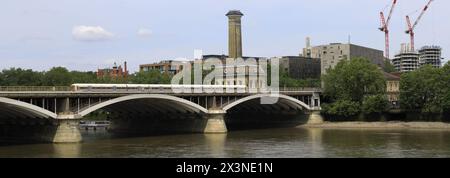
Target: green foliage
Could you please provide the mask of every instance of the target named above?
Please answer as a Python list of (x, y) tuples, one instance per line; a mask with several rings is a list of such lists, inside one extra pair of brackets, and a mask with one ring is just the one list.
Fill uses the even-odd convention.
[[(297, 88), (308, 87), (320, 87), (320, 79), (296, 79), (289, 76), (288, 72), (283, 70), (280, 67), (279, 78), (279, 83), (280, 87), (293, 87)], [(268, 76), (269, 81), (271, 77), (270, 75), (269, 75)]]
[(346, 117), (350, 117), (355, 116), (359, 114), (361, 109), (360, 108), (360, 104), (357, 102), (346, 100), (339, 100), (335, 102), (330, 104), (322, 104), (322, 113), (323, 113), (327, 115), (339, 116)]
[(130, 81), (137, 84), (169, 84), (172, 76), (166, 74), (162, 74), (158, 71), (140, 72), (133, 75), (129, 75), (126, 79), (122, 78), (112, 78), (107, 76), (105, 77), (98, 78), (95, 72), (91, 72), (69, 71), (63, 67), (55, 67), (46, 72), (38, 72), (30, 70), (25, 70), (18, 68), (14, 68), (3, 70), (0, 74), (0, 86), (68, 86), (74, 83), (127, 83)]
[(384, 71), (389, 73), (396, 72), (397, 72), (395, 68), (391, 63), (389, 60), (385, 60), (384, 62), (385, 68), (384, 66)]
[(385, 95), (386, 85), (386, 80), (381, 70), (380, 71), (376, 65), (371, 64), (369, 60), (362, 58), (354, 58), (350, 60), (343, 60), (336, 65), (334, 69), (329, 69), (326, 75), (323, 76), (324, 86), (324, 96), (332, 102), (329, 104), (322, 104), (323, 113), (331, 116), (350, 117), (355, 116), (362, 112), (367, 114), (376, 113), (381, 113), (386, 110), (389, 104)]
[(170, 84), (171, 80), (171, 76), (167, 74), (160, 74), (162, 73), (158, 70), (151, 70), (149, 71), (142, 71), (135, 74), (130, 80), (132, 83), (139, 84)]
[(442, 69), (443, 80), (442, 80), (444, 88), (444, 93), (445, 93), (443, 97), (443, 105), (442, 105), (444, 113), (450, 116), (450, 63), (447, 63)]
[(48, 86), (70, 86), (68, 85), (72, 84), (72, 76), (68, 70), (66, 68), (62, 67), (55, 67), (53, 68), (47, 72), (45, 72), (43, 79), (43, 85)]
[(437, 69), (430, 66), (424, 66), (418, 70), (404, 74), (402, 76), (400, 83), (400, 88), (401, 92), (400, 97), (401, 108), (408, 110), (420, 111), (423, 113), (440, 113), (448, 107), (449, 97), (450, 76), (449, 67), (447, 66), (441, 69)]
[(362, 58), (354, 58), (350, 60), (343, 60), (337, 64), (337, 66), (333, 69), (329, 69), (326, 75), (323, 76), (324, 84), (324, 94), (333, 101), (340, 100), (347, 100), (362, 103), (365, 95), (373, 95), (384, 94), (386, 89), (386, 80), (381, 70), (379, 70), (375, 64), (371, 64), (369, 60)]
[(0, 74), (0, 85), (5, 86), (38, 86), (42, 85), (42, 81), (43, 73), (30, 70), (30, 69), (26, 70), (19, 68), (12, 68), (8, 70), (3, 70)]
[(95, 72), (85, 72), (75, 71), (71, 71), (70, 73), (72, 80), (73, 83), (94, 83), (98, 82), (98, 80)]
[(365, 114), (382, 113), (388, 110), (389, 102), (386, 96), (387, 95), (371, 95), (364, 98), (362, 106), (362, 112)]

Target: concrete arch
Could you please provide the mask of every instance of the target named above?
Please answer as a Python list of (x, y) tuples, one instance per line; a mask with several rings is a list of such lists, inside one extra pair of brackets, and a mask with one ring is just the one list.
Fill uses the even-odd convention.
[(182, 105), (192, 110), (203, 113), (208, 113), (207, 109), (197, 104), (181, 98), (173, 96), (168, 95), (154, 94), (138, 94), (136, 95), (130, 95), (117, 98), (100, 103), (84, 110), (79, 113), (79, 115), (83, 117), (97, 110), (114, 104), (132, 100), (145, 99), (158, 99), (170, 101), (173, 101)]
[(24, 114), (26, 115), (30, 115), (30, 114), (37, 117), (50, 118), (56, 119), (58, 115), (50, 111), (28, 103), (12, 99), (1, 97), (0, 98), (0, 103), (1, 103), (15, 107), (22, 110), (29, 112), (29, 114), (27, 113)]
[(256, 95), (252, 95), (238, 100), (225, 106), (223, 109), (225, 112), (234, 107), (245, 102), (256, 99), (261, 98), (269, 97), (270, 98), (279, 98), (284, 99), (296, 105), (300, 105), (301, 107), (306, 109), (308, 110), (312, 110), (310, 106), (309, 106), (305, 103), (297, 99), (286, 95), (279, 94), (273, 95), (275, 94), (260, 94)]

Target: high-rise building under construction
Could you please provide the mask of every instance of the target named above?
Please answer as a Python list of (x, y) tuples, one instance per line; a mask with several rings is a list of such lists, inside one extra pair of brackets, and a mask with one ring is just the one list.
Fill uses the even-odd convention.
[(435, 68), (440, 68), (442, 59), (441, 54), (442, 49), (438, 46), (426, 46), (422, 47), (419, 51), (412, 50), (410, 44), (402, 44), (401, 49), (399, 54), (395, 55), (395, 58), (391, 61), (397, 71), (402, 72), (409, 72), (414, 71), (421, 67), (426, 65), (430, 65)]
[(441, 47), (437, 46), (423, 46), (419, 51), (419, 62), (420, 66), (429, 65), (430, 65), (435, 68), (440, 68), (441, 66), (441, 59), (442, 61), (441, 52), (442, 51)]

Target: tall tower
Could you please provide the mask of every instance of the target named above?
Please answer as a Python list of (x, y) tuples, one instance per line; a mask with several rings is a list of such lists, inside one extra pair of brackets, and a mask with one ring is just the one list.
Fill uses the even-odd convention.
[(242, 45), (241, 24), (241, 18), (244, 14), (239, 11), (240, 10), (231, 10), (225, 15), (228, 17), (229, 21), (229, 57), (232, 58), (238, 58), (243, 56), (242, 53)]

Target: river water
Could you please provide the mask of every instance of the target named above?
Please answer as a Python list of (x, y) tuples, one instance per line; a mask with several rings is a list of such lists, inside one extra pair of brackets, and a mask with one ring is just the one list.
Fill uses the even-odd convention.
[(388, 130), (372, 129), (330, 129), (308, 128), (291, 128), (287, 129), (278, 129), (235, 131), (224, 134), (211, 135), (195, 134), (173, 135), (126, 138), (115, 138), (102, 131), (83, 131), (84, 142), (77, 144), (37, 144), (15, 145), (0, 145), (0, 157), (123, 157), (166, 158), (170, 157), (205, 158), (277, 158), (338, 157), (395, 157), (450, 157), (450, 131), (446, 130), (398, 130), (392, 129)]

